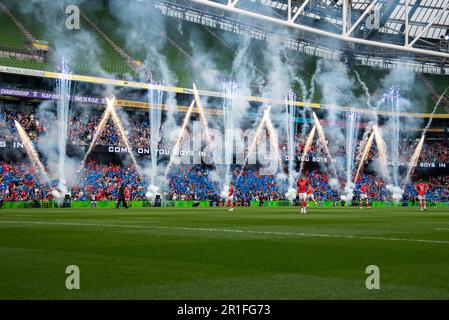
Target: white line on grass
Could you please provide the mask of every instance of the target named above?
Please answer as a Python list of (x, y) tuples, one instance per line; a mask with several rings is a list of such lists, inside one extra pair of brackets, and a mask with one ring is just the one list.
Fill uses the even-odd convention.
[(449, 228), (436, 228), (436, 230), (441, 231), (449, 231)]
[(289, 232), (263, 231), (252, 230), (230, 229), (204, 228), (182, 227), (160, 226), (123, 225), (115, 224), (95, 224), (89, 223), (67, 222), (56, 222), (34, 221), (28, 221), (0, 220), (0, 223), (9, 224), (24, 224), (47, 225), (77, 226), (98, 227), (125, 228), (152, 229), (176, 230), (189, 231), (220, 232), (227, 233), (257, 234), (270, 235), (283, 235), (290, 236), (311, 237), (334, 238), (357, 239), (372, 240), (395, 241), (426, 243), (449, 244), (449, 241), (441, 240), (413, 239), (369, 236), (355, 236), (347, 235), (307, 233)]

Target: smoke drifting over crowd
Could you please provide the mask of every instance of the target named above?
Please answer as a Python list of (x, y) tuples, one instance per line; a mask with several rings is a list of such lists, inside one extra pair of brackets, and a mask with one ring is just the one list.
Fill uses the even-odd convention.
[[(204, 45), (201, 36), (205, 33), (202, 26), (187, 34), (189, 48), (177, 48), (187, 61), (185, 72), (192, 81), (192, 89), (196, 92), (194, 82), (203, 86), (199, 90), (211, 89), (223, 91), (222, 106), (223, 116), (211, 116), (206, 105), (217, 104), (217, 99), (189, 95), (190, 100), (181, 102), (190, 106), (186, 113), (177, 113), (178, 97), (173, 92), (151, 89), (146, 93), (149, 104), (149, 119), (151, 130), (151, 161), (132, 160), (148, 180), (148, 197), (152, 198), (167, 188), (167, 176), (173, 163), (193, 161), (206, 162), (215, 167), (210, 177), (225, 191), (230, 182), (230, 162), (239, 162), (243, 166), (257, 161), (264, 166), (265, 174), (276, 175), (278, 184), (287, 186), (289, 200), (293, 198), (294, 181), (304, 172), (296, 166), (307, 153), (299, 154), (295, 148), (297, 132), (303, 139), (310, 134), (309, 148), (314, 141), (318, 150), (326, 155), (327, 161), (321, 163), (321, 169), (331, 176), (331, 185), (341, 191), (343, 200), (352, 201), (353, 189), (367, 153), (370, 146), (385, 140), (387, 157), (391, 165), (388, 173), (381, 165), (381, 161), (371, 161), (371, 170), (381, 172), (395, 198), (400, 200), (402, 178), (397, 164), (409, 161), (399, 154), (399, 142), (410, 134), (402, 127), (423, 125), (418, 118), (400, 118), (400, 113), (409, 112), (412, 106), (419, 102), (413, 93), (414, 73), (406, 70), (394, 69), (385, 76), (376, 92), (370, 92), (359, 73), (344, 62), (318, 59), (309, 83), (299, 76), (302, 66), (294, 59), (282, 38), (287, 35), (284, 29), (274, 33), (278, 36), (258, 42), (248, 36), (242, 36), (238, 42), (228, 41), (226, 34), (221, 39), (234, 53), (228, 70), (222, 70), (219, 58)], [(151, 2), (112, 0), (106, 8), (114, 20), (108, 24), (110, 34), (118, 34), (124, 41), (122, 49), (133, 59), (126, 62), (134, 68), (125, 78), (135, 78), (144, 83), (176, 86), (178, 81), (167, 59), (167, 45), (177, 46), (167, 29), (167, 17), (161, 14)], [(66, 17), (65, 8), (74, 1), (30, 1), (19, 8), (25, 13), (38, 12), (35, 16), (43, 24), (52, 49), (52, 57), (56, 62), (65, 59), (68, 66), (84, 61), (86, 70), (111, 79), (117, 76), (106, 71), (98, 44), (98, 38), (92, 31), (93, 25), (82, 15), (80, 30), (67, 30), (64, 22)], [(47, 165), (50, 176), (64, 185), (75, 183), (80, 161), (66, 156), (63, 144), (41, 143), (39, 149)], [(57, 121), (59, 126), (51, 127), (40, 140), (56, 142), (61, 139), (61, 127), (67, 126), (70, 121), (72, 105), (68, 103), (64, 108), (65, 117), (56, 116), (55, 105), (45, 102), (40, 106), (38, 116), (47, 122)], [(198, 158), (191, 155), (170, 155), (169, 165), (158, 160), (158, 149), (161, 144), (174, 145), (176, 152), (198, 149), (202, 156)], [(121, 120), (113, 122), (125, 137), (132, 128), (126, 112), (117, 108), (116, 116)], [(263, 98), (286, 102), (284, 106), (279, 103), (250, 103), (246, 97), (259, 94)], [(319, 117), (312, 113), (311, 101), (323, 104)], [(101, 96), (109, 96), (119, 94), (110, 87), (101, 87)], [(388, 117), (381, 123), (377, 111), (388, 111)], [(263, 47), (262, 53), (254, 54), (254, 42)], [(82, 11), (88, 1), (75, 1)], [(68, 94), (74, 94), (76, 87), (68, 85)], [(373, 127), (379, 128), (378, 139), (372, 133)], [(343, 148), (344, 157), (332, 157)], [(370, 109), (373, 113), (361, 114), (360, 109)], [(303, 100), (304, 106), (296, 106), (297, 100)], [(287, 148), (283, 149), (281, 141), (287, 140)], [(257, 156), (250, 154), (252, 145)], [(318, 90), (320, 98), (316, 100)], [(354, 94), (359, 90), (361, 95)]]

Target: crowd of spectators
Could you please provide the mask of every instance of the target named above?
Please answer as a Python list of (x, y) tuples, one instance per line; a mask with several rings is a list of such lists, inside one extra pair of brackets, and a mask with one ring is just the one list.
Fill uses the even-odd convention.
[(25, 113), (20, 111), (10, 112), (0, 111), (0, 140), (8, 141), (12, 141), (17, 140), (17, 133), (15, 129), (15, 124), (14, 120), (18, 121), (21, 125), (27, 132), (31, 140), (34, 140), (38, 138), (38, 136), (44, 132), (44, 127), (42, 123), (36, 117), (35, 113)]
[[(48, 113), (45, 119), (39, 119), (35, 113), (25, 113), (21, 111), (8, 111), (0, 109), (0, 140), (13, 141), (18, 139), (13, 120), (19, 121), (31, 139), (35, 140), (46, 132), (49, 126), (54, 126), (55, 116)], [(71, 144), (80, 145), (90, 145), (96, 128), (101, 118), (101, 111), (87, 113), (76, 113), (70, 116), (68, 138)], [(127, 134), (132, 147), (143, 148), (150, 147), (151, 130), (148, 118), (143, 114), (123, 117)], [(419, 160), (423, 162), (449, 162), (449, 140), (434, 140), (426, 139)], [(109, 119), (97, 140), (96, 144), (103, 145), (125, 146), (112, 120)], [(417, 140), (404, 139), (399, 146), (400, 161), (408, 162), (416, 148)], [(328, 144), (333, 158), (340, 158), (344, 161), (346, 157), (346, 152), (344, 144), (339, 144), (329, 139)], [(302, 156), (308, 131), (302, 133), (298, 131), (295, 137), (295, 154)], [(311, 157), (325, 157), (320, 141), (315, 136), (308, 154)], [(378, 157), (378, 146), (374, 143), (368, 155), (368, 161)], [(282, 153), (287, 153), (287, 143), (284, 135), (280, 135), (279, 146)], [(356, 153), (359, 153), (362, 139), (358, 139), (355, 147)], [(167, 148), (172, 146), (164, 145), (164, 141), (160, 141), (159, 146)]]
[[(76, 175), (78, 179), (71, 184), (71, 197), (75, 200), (110, 200), (115, 199), (118, 187), (122, 182), (128, 185), (132, 198), (136, 200), (144, 200), (148, 182), (133, 169), (111, 163), (88, 162)], [(219, 198), (223, 187), (222, 183), (223, 177), (218, 177), (214, 167), (201, 165), (174, 166), (167, 177), (168, 186), (165, 198), (177, 200), (195, 200)], [(0, 196), (6, 200), (31, 200), (37, 197), (43, 200), (53, 200), (52, 190), (58, 186), (56, 181), (44, 183), (39, 174), (25, 162), (0, 162)], [(255, 169), (236, 166), (231, 168), (237, 199), (244, 201), (267, 199), (276, 200), (284, 200), (288, 186), (285, 178), (273, 175), (265, 175)], [(50, 126), (54, 126), (55, 115), (49, 115), (43, 120), (38, 118), (35, 113), (0, 109), (0, 141), (14, 141), (18, 139), (14, 123), (15, 119), (22, 125), (32, 141), (42, 137)], [(95, 129), (101, 118), (101, 111), (94, 113), (73, 113), (70, 118), (68, 137), (69, 143), (79, 145), (89, 145), (92, 140)], [(304, 171), (314, 188), (316, 198), (323, 201), (338, 201), (344, 186), (344, 180), (338, 180), (338, 187), (330, 183), (329, 176), (318, 171)], [(143, 114), (135, 117), (124, 117), (131, 146), (149, 147), (151, 134), (149, 121)], [(434, 162), (432, 161), (449, 162), (449, 144), (447, 140), (434, 140), (426, 139), (419, 161)], [(386, 187), (386, 182), (371, 175), (366, 174), (361, 176), (355, 189), (355, 194), (357, 198), (359, 185), (366, 182), (370, 199), (383, 201), (391, 199), (391, 194)], [(448, 187), (449, 177), (439, 177), (430, 177), (427, 182), (431, 186), (427, 197), (433, 201), (448, 201)], [(123, 145), (113, 121), (110, 118), (96, 143), (102, 145)], [(402, 158), (409, 159), (417, 144), (416, 140), (405, 140), (400, 143), (399, 153)], [(308, 155), (312, 157), (325, 157), (319, 139), (314, 139)], [(295, 137), (295, 152), (298, 156), (303, 153), (307, 132), (304, 136), (298, 131)], [(331, 154), (336, 158), (345, 156), (345, 146), (330, 143)], [(412, 200), (417, 196), (412, 183), (404, 186), (404, 199)], [(374, 159), (378, 157), (378, 149), (374, 143), (367, 159)], [(287, 152), (287, 144), (284, 136), (280, 137), (279, 146), (282, 152)], [(359, 144), (354, 149), (359, 150)]]
[[(76, 175), (77, 179), (71, 183), (70, 192), (72, 200), (90, 201), (95, 200), (116, 200), (119, 186), (123, 184), (128, 185), (132, 200), (144, 200), (148, 181), (132, 168), (112, 163), (100, 163), (93, 161), (87, 163)], [(167, 177), (167, 190), (161, 196), (171, 200), (205, 200), (220, 199), (223, 187), (217, 174), (216, 168), (204, 165), (183, 166), (173, 166)], [(0, 162), (0, 198), (7, 201), (53, 200), (52, 190), (57, 189), (58, 181), (45, 182), (40, 174), (26, 162), (17, 163), (7, 162)], [(287, 179), (278, 175), (265, 175), (256, 169), (235, 167), (232, 171), (232, 179), (235, 186), (235, 196), (237, 200), (248, 202), (252, 200), (285, 200), (288, 187)], [(344, 180), (340, 179), (337, 184), (331, 183), (329, 175), (320, 172), (316, 170), (303, 172), (314, 189), (314, 194), (317, 201), (339, 201), (344, 185)], [(374, 201), (392, 201), (391, 192), (387, 190), (385, 181), (370, 174), (363, 174), (358, 180), (354, 189), (354, 197), (358, 199), (360, 186), (366, 184), (369, 198)], [(449, 176), (430, 176), (425, 182), (430, 186), (427, 197), (431, 202), (449, 202)], [(413, 200), (417, 197), (413, 182), (404, 186), (403, 199), (408, 200)]]

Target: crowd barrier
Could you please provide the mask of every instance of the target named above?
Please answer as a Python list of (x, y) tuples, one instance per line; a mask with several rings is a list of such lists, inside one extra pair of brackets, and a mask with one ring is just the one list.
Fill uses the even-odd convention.
[[(3, 202), (1, 207), (4, 209), (20, 209), (33, 208), (42, 209), (57, 208), (61, 207), (54, 201), (44, 201), (37, 203), (33, 201), (17, 201), (15, 202)], [(182, 207), (186, 208), (199, 207), (222, 207), (227, 205), (222, 201), (166, 201), (162, 200), (160, 206), (163, 207)], [(115, 208), (116, 201), (97, 201), (93, 202), (89, 201), (70, 201), (70, 208)], [(418, 202), (412, 203), (411, 201), (398, 203), (391, 201), (374, 201), (370, 203), (372, 207), (408, 207), (420, 205)], [(279, 207), (292, 206), (293, 204), (289, 201), (283, 201), (277, 200), (275, 201), (263, 201), (263, 206), (266, 207)], [(154, 203), (151, 201), (131, 201), (131, 207), (135, 208), (154, 207)], [(260, 201), (251, 201), (248, 203), (243, 203), (237, 200), (236, 205), (238, 206), (261, 207), (262, 205)], [(333, 201), (323, 201), (316, 204), (310, 201), (309, 206), (328, 207), (334, 206)], [(354, 206), (358, 206), (358, 202), (348, 203), (338, 202), (336, 205), (340, 207), (345, 206), (349, 207)], [(441, 202), (437, 203), (431, 203), (430, 206), (445, 207), (449, 207), (449, 202)]]

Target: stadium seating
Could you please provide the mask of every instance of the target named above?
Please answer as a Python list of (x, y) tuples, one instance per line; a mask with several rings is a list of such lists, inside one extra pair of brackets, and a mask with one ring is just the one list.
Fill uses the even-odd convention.
[[(121, 77), (127, 74), (135, 76), (134, 72), (108, 42), (99, 35), (86, 20), (82, 19), (83, 31), (88, 33), (95, 38), (99, 48), (98, 59), (102, 69), (109, 74), (117, 75)], [(19, 10), (17, 3), (8, 1), (7, 3), (10, 10), (32, 33), (35, 38), (49, 42), (51, 49), (54, 40), (51, 33), (46, 32), (46, 26), (41, 22), (36, 19), (30, 14), (25, 13)], [(75, 56), (70, 67), (73, 72), (84, 74), (92, 74), (92, 70), (96, 70), (93, 66), (91, 61), (87, 60), (83, 52), (75, 52), (75, 50), (71, 53)], [(76, 33), (70, 32), (66, 30), (63, 34), (69, 44), (72, 37), (76, 37)], [(7, 65), (21, 66), (16, 62), (12, 62), (4, 64)], [(30, 63), (24, 62), (21, 67), (28, 67)], [(21, 32), (17, 30), (12, 34), (17, 34)], [(56, 66), (53, 66), (52, 71), (56, 70)]]
[(0, 34), (0, 49), (16, 52), (27, 52), (27, 48), (29, 44), (25, 36), (21, 32), (10, 18), (0, 9), (0, 19), (1, 23)]
[[(145, 200), (145, 187), (148, 183), (135, 170), (113, 163), (100, 163), (92, 161), (86, 164), (80, 173), (79, 178), (71, 187), (72, 200), (114, 200), (117, 196), (118, 185), (123, 183), (130, 187), (131, 200)], [(52, 200), (53, 196), (51, 192), (57, 185), (57, 181), (46, 183), (42, 181), (40, 175), (27, 162), (15, 163), (0, 162), (0, 197), (8, 201), (29, 201), (38, 197), (43, 200)], [(212, 168), (202, 165), (193, 166), (177, 166), (168, 174), (169, 189), (164, 192), (164, 197), (171, 200), (208, 200), (220, 198), (220, 186), (209, 178)], [(284, 200), (287, 189), (287, 184), (278, 184), (276, 177), (271, 175), (260, 175), (258, 171), (253, 169), (243, 169), (235, 167), (233, 171), (233, 180), (236, 187), (236, 200), (242, 201), (279, 200)], [(340, 202), (339, 190), (329, 184), (329, 175), (315, 170), (304, 172), (313, 187), (316, 202), (329, 201)], [(392, 201), (391, 194), (387, 189), (384, 181), (370, 174), (363, 174), (357, 183), (354, 194), (356, 202), (360, 194), (359, 188), (363, 184), (368, 185), (369, 198), (374, 201)], [(429, 202), (449, 202), (448, 176), (440, 176), (427, 178), (430, 188), (426, 195)], [(417, 195), (413, 184), (409, 183), (405, 187), (404, 200), (415, 200)], [(344, 180), (339, 180), (340, 189), (344, 188)]]
[(33, 60), (22, 60), (15, 58), (6, 58), (0, 57), (0, 65), (11, 67), (24, 68), (39, 70), (50, 71), (54, 71), (54, 67), (50, 64)]

